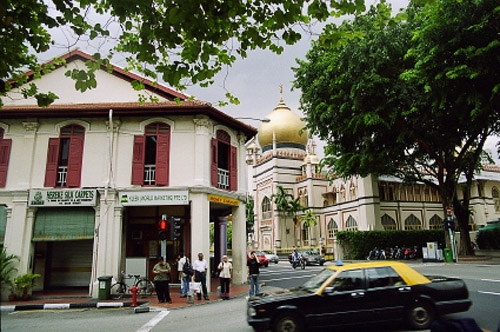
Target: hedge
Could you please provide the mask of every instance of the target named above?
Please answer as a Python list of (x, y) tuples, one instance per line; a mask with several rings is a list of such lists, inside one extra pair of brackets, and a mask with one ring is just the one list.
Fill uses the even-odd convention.
[(406, 230), (404, 231), (340, 231), (336, 233), (337, 239), (339, 243), (342, 247), (344, 252), (344, 259), (366, 259), (370, 250), (375, 247), (382, 248), (392, 248), (396, 246), (403, 247), (411, 247), (413, 246), (426, 247), (428, 242), (437, 242), (440, 247), (443, 247), (445, 243), (445, 232), (442, 230)]
[(477, 239), (477, 244), (480, 250), (481, 249), (500, 249), (500, 229), (491, 229), (489, 230), (481, 230), (478, 232)]

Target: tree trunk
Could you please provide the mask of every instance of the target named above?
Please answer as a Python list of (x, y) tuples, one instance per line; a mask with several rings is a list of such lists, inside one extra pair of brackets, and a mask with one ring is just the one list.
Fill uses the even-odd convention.
[(457, 225), (460, 232), (460, 240), (458, 252), (460, 256), (474, 256), (475, 253), (472, 247), (469, 230), (469, 210), (462, 204), (455, 199), (454, 202), (454, 212), (457, 219)]

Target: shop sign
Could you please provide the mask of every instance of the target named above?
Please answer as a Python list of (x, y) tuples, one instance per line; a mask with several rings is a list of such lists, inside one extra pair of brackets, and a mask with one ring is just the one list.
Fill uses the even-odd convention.
[(214, 195), (208, 195), (208, 200), (211, 202), (226, 204), (227, 205), (238, 206), (240, 202), (239, 200), (227, 197)]
[(189, 195), (187, 190), (174, 190), (170, 191), (146, 191), (120, 192), (120, 201), (123, 206), (133, 206), (166, 205), (189, 205)]
[(97, 189), (35, 189), (29, 191), (28, 206), (35, 207), (72, 206), (96, 206), (97, 194)]

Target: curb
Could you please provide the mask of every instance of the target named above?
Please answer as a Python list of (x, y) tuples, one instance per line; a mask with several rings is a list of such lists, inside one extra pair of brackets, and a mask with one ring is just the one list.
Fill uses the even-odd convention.
[[(12, 305), (0, 306), (0, 311), (3, 312), (23, 311), (34, 310), (58, 310), (71, 309), (94, 308), (102, 309), (106, 308), (110, 308), (131, 307), (133, 302), (82, 302), (80, 303), (56, 303), (42, 304), (20, 305)], [(137, 307), (144, 304), (147, 302), (137, 302)]]

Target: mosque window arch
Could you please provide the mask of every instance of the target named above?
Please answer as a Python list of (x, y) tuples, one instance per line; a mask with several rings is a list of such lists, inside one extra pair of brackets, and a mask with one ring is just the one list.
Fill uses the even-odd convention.
[(422, 228), (422, 224), (420, 220), (413, 214), (412, 214), (406, 218), (405, 221), (405, 230), (421, 230)]
[(429, 229), (432, 230), (438, 230), (443, 228), (443, 219), (436, 214), (429, 219)]
[(381, 223), (384, 228), (384, 230), (397, 230), (397, 226), (396, 222), (392, 217), (387, 214), (384, 214), (381, 218)]
[(327, 227), (328, 231), (328, 238), (333, 239), (335, 235), (335, 231), (336, 233), (338, 230), (338, 225), (334, 219), (332, 218), (331, 218), (328, 223)]
[(356, 192), (356, 187), (353, 181), (352, 183), (351, 181), (349, 189), (350, 196), (350, 200), (355, 200), (356, 198), (357, 193)]
[(272, 213), (271, 206), (271, 201), (267, 196), (263, 198), (261, 206), (262, 218), (263, 220), (270, 219), (271, 219), (271, 211)]
[(339, 197), (340, 195), (339, 200), (341, 202), (345, 202), (346, 200), (346, 190), (344, 185), (341, 185), (339, 192)]
[(358, 225), (356, 220), (351, 216), (349, 216), (346, 222), (346, 231), (357, 231), (358, 229)]

